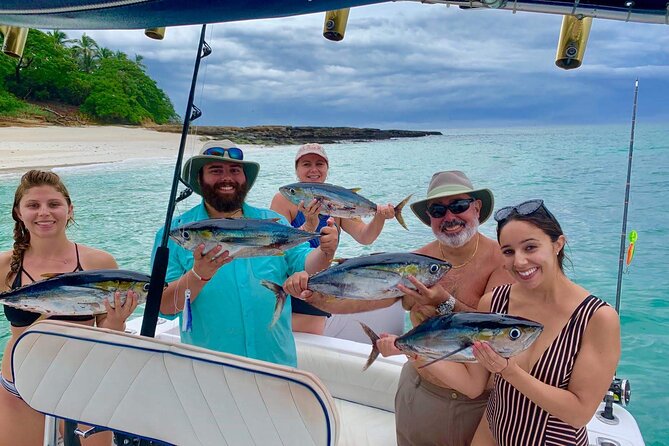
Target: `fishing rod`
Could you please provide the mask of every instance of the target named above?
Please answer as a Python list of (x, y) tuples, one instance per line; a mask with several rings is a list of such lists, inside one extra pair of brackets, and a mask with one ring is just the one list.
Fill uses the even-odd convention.
[(177, 191), (181, 176), (181, 168), (190, 122), (201, 116), (202, 112), (193, 104), (199, 69), (201, 60), (211, 53), (211, 48), (205, 41), (206, 24), (203, 23), (198, 46), (198, 51), (194, 66), (190, 91), (185, 114), (177, 160), (175, 164), (173, 180), (165, 220), (161, 243), (155, 254), (148, 293), (141, 328), (141, 335), (154, 337), (159, 311), (169, 258), (169, 249), (167, 245), (172, 222), (172, 216), (176, 205)]
[(620, 250), (617, 281), (615, 310), (619, 313), (624, 256), (625, 245), (629, 198), (631, 179), (631, 174), (633, 154), (634, 138), (637, 106), (638, 90), (638, 86), (639, 82), (637, 77), (635, 81), (635, 86), (633, 107), (630, 142), (629, 145), (626, 184), (623, 213), (622, 228), (620, 239)]

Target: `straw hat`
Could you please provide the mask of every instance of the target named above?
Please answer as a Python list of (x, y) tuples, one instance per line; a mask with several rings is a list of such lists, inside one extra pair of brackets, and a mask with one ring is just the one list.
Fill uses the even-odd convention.
[(439, 198), (463, 194), (467, 194), (476, 199), (481, 200), (482, 204), (479, 217), (479, 222), (483, 223), (489, 218), (492, 212), (494, 203), (494, 198), (492, 192), (488, 189), (475, 189), (467, 176), (462, 171), (445, 171), (438, 172), (433, 175), (429, 185), (426, 198), (411, 204), (411, 208), (415, 215), (426, 225), (430, 226), (430, 218), (427, 212), (428, 203), (432, 200)]
[(229, 157), (229, 152), (225, 152), (224, 156), (214, 155), (204, 155), (205, 151), (214, 147), (219, 147), (225, 149), (236, 148), (236, 144), (231, 141), (227, 140), (210, 141), (204, 144), (199, 155), (196, 155), (187, 160), (183, 168), (182, 178), (195, 193), (202, 195), (200, 185), (198, 180), (199, 172), (204, 165), (213, 162), (229, 162), (241, 165), (245, 173), (247, 185), (247, 190), (250, 190), (257, 177), (260, 167), (258, 163), (251, 161), (233, 159)]

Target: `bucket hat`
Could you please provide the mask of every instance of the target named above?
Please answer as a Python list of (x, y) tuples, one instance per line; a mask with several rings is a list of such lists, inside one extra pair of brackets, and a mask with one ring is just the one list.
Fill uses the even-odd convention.
[(217, 148), (226, 149), (237, 148), (234, 142), (227, 140), (219, 140), (209, 141), (203, 145), (199, 155), (192, 156), (184, 165), (182, 173), (182, 178), (195, 193), (202, 195), (200, 185), (198, 179), (200, 171), (204, 165), (213, 162), (229, 162), (241, 165), (245, 174), (247, 186), (247, 190), (250, 190), (257, 177), (260, 167), (258, 163), (241, 159), (237, 159), (231, 158), (229, 151), (224, 151), (223, 155), (206, 155), (205, 152), (212, 148)]
[(482, 202), (479, 218), (480, 223), (485, 222), (490, 216), (492, 212), (494, 203), (494, 198), (492, 192), (488, 189), (475, 189), (469, 179), (463, 172), (454, 170), (438, 172), (433, 175), (429, 185), (426, 198), (411, 204), (411, 208), (415, 215), (426, 225), (430, 226), (430, 217), (427, 211), (428, 203), (432, 200), (439, 198), (463, 194), (467, 194), (476, 199)]

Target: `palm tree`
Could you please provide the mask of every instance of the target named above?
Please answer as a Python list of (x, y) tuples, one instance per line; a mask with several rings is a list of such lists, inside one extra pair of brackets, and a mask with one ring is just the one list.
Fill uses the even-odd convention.
[(135, 54), (135, 61), (136, 65), (143, 71), (146, 71), (146, 67), (144, 63), (142, 62), (144, 58), (143, 56), (139, 54)]
[(99, 59), (109, 59), (115, 57), (115, 52), (109, 48), (103, 47), (99, 49)]
[(54, 29), (54, 30), (46, 33), (54, 42), (58, 46), (64, 47), (66, 43), (67, 44), (75, 42), (75, 39), (68, 39), (66, 33), (58, 29)]
[(80, 40), (75, 40), (73, 46), (71, 47), (73, 52), (79, 63), (80, 67), (84, 72), (89, 73), (96, 67), (97, 60), (100, 58), (100, 47), (94, 39), (84, 33)]

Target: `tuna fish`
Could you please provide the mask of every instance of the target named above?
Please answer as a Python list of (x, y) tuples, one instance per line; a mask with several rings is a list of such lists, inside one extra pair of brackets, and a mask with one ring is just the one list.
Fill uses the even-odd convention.
[[(302, 202), (306, 205), (314, 199), (320, 201), (322, 213), (330, 216), (346, 218), (375, 216), (378, 205), (356, 193), (360, 189), (348, 189), (338, 186), (326, 183), (319, 183), (299, 182), (280, 187), (279, 192), (290, 201), (296, 205)], [(412, 195), (409, 195), (396, 206), (394, 207), (396, 220), (406, 229), (408, 229), (405, 223), (401, 212), (405, 204), (408, 202)]]
[(201, 244), (205, 245), (204, 254), (219, 245), (223, 248), (221, 252), (228, 250), (231, 257), (236, 258), (283, 255), (284, 251), (312, 239), (320, 237), (318, 233), (307, 232), (279, 223), (279, 219), (209, 219), (186, 224), (169, 231), (169, 237), (186, 249), (193, 251)]
[[(475, 341), (485, 341), (500, 355), (507, 358), (514, 356), (525, 350), (536, 340), (543, 330), (543, 325), (524, 318), (495, 313), (459, 312), (430, 318), (395, 340), (395, 346), (404, 353), (415, 354), (433, 361), (424, 366), (443, 359), (459, 362), (475, 362), (472, 346)], [(365, 324), (360, 324), (372, 342), (372, 351), (363, 370), (367, 369), (376, 359), (379, 353), (375, 343), (380, 337)]]
[(120, 291), (121, 304), (125, 302), (128, 289), (138, 294), (138, 303), (145, 303), (150, 280), (150, 276), (132, 271), (120, 270), (92, 270), (61, 274), (47, 279), (29, 284), (0, 294), (0, 304), (6, 305), (24, 310), (51, 315), (92, 315), (105, 313), (104, 300), (108, 300), (113, 308), (115, 291)]
[[(408, 275), (413, 275), (422, 283), (429, 287), (437, 283), (451, 268), (451, 264), (440, 259), (413, 253), (378, 253), (345, 260), (337, 265), (324, 270), (310, 277), (308, 283), (308, 289), (333, 298), (344, 298), (368, 300), (376, 300), (402, 296), (403, 294), (396, 286), (401, 284), (411, 289), (415, 289), (414, 285), (408, 280)], [(269, 281), (262, 281), (263, 285), (273, 291), (277, 297), (277, 303), (272, 324), (276, 321), (282, 310), (286, 299), (286, 295), (281, 286)]]

